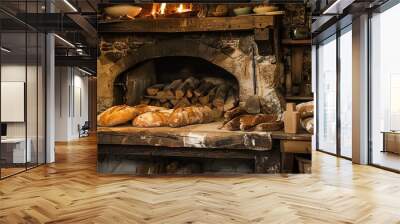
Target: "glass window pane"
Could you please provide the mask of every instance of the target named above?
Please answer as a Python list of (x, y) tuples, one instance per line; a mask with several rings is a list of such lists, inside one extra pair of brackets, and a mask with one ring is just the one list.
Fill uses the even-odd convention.
[(26, 65), (26, 32), (18, 33), (1, 33), (1, 47), (8, 50), (1, 50), (2, 57), (1, 58), (1, 120), (2, 125), (1, 156), (2, 177), (8, 176), (25, 170), (26, 161), (30, 162), (30, 142), (26, 140), (25, 98), (27, 66)]
[(340, 123), (341, 130), (340, 128), (341, 155), (350, 158), (352, 157), (352, 36), (351, 27), (348, 27), (340, 37), (340, 119), (341, 125)]
[(28, 32), (27, 35), (27, 47), (28, 51), (27, 72), (26, 89), (27, 87), (27, 97), (26, 101), (27, 105), (27, 140), (30, 145), (30, 162), (27, 164), (28, 168), (33, 167), (37, 165), (38, 156), (37, 152), (38, 144), (37, 134), (38, 130), (38, 121), (37, 117), (38, 115), (37, 111), (38, 97), (38, 90), (37, 86), (38, 78), (38, 65), (37, 67), (38, 59), (38, 48), (37, 50), (38, 42), (38, 37), (36, 32)]
[(398, 97), (400, 96), (400, 64), (398, 58), (398, 52), (400, 52), (400, 46), (398, 42), (398, 38), (400, 34), (400, 30), (393, 27), (398, 27), (398, 21), (400, 21), (400, 5), (397, 5), (382, 13), (374, 15), (371, 20), (372, 32), (372, 52), (371, 57), (372, 61), (371, 88), (371, 116), (372, 123), (371, 127), (372, 139), (372, 163), (393, 169), (400, 170), (400, 134), (392, 133), (395, 137), (390, 140), (384, 138), (383, 132), (400, 131), (400, 105)]
[(318, 149), (324, 151), (332, 153), (336, 153), (336, 135), (337, 130), (336, 125), (336, 65), (336, 37), (334, 36), (319, 46), (318, 51), (318, 99), (317, 103), (318, 109)]

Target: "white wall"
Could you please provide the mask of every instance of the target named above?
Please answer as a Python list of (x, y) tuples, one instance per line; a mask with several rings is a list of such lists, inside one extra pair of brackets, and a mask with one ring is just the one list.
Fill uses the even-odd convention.
[[(1, 81), (7, 82), (11, 82), (15, 81), (20, 82), (26, 82), (25, 78), (26, 74), (26, 69), (25, 65), (13, 64), (6, 64), (1, 66)], [(36, 67), (32, 66), (27, 66), (28, 77), (28, 81), (29, 87), (35, 86), (35, 88), (27, 88), (27, 106), (34, 107), (36, 108), (36, 81), (30, 78), (30, 74), (36, 74)], [(7, 123), (7, 137), (25, 137), (25, 122), (14, 122), (10, 123)], [(28, 113), (27, 116), (28, 122), (34, 121), (36, 123), (37, 116), (36, 113)], [(0, 108), (3, 110), (7, 110), (7, 108)], [(28, 124), (28, 128), (32, 126)], [(34, 128), (36, 129), (36, 125)], [(27, 110), (30, 111), (32, 110)]]
[[(1, 67), (1, 81), (16, 82), (14, 81), (26, 83), (26, 107), (22, 110), (26, 110), (27, 118), (26, 122), (7, 122), (7, 138), (25, 138), (25, 134), (29, 140), (30, 146), (32, 153), (33, 162), (36, 162), (36, 158), (38, 158), (40, 163), (44, 163), (45, 138), (44, 123), (45, 125), (44, 110), (44, 75), (42, 72), (42, 68), (30, 65), (26, 66), (23, 64), (13, 63), (15, 64), (3, 64)], [(1, 108), (1, 110), (6, 110), (10, 108)], [(39, 153), (38, 157), (35, 156)]]
[(88, 121), (88, 78), (81, 72), (75, 68), (69, 67), (56, 67), (56, 76), (55, 107), (55, 125), (56, 129), (55, 136), (55, 141), (69, 141), (79, 138), (78, 125), (83, 125), (85, 121)]

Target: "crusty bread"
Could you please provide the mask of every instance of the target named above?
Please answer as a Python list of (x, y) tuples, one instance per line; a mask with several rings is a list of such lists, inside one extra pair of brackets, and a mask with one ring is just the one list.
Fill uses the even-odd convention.
[(308, 132), (312, 134), (314, 133), (314, 118), (312, 117), (307, 117), (309, 118), (302, 119), (301, 118), (300, 123), (303, 129), (304, 129)]
[(138, 105), (133, 107), (126, 105), (117, 105), (119, 106), (114, 106), (110, 108), (98, 115), (97, 120), (98, 125), (100, 126), (104, 126), (109, 127), (123, 124), (128, 122), (132, 120), (139, 115), (147, 112), (151, 112), (163, 110), (165, 110), (168, 108), (154, 106), (144, 105)]
[(222, 115), (217, 111), (213, 111), (210, 107), (206, 106), (189, 106), (191, 107), (187, 107), (179, 108), (175, 109), (170, 116), (168, 122), (170, 127), (180, 127), (188, 125), (196, 124), (207, 123), (214, 121), (219, 117)]
[(142, 104), (138, 105), (133, 107), (137, 110), (136, 111), (137, 115), (135, 117), (141, 114), (149, 112), (155, 112), (157, 111), (168, 110), (168, 108), (157, 106), (153, 106)]
[(119, 106), (114, 106), (101, 113), (97, 116), (97, 124), (100, 126), (108, 126), (106, 127), (114, 126), (126, 123), (133, 119), (135, 117), (135, 113), (136, 109), (127, 105), (117, 105)]
[(153, 112), (147, 112), (142, 114), (138, 116), (133, 120), (132, 125), (136, 127), (142, 127), (146, 128), (153, 127), (157, 127), (168, 126), (168, 121), (169, 117), (173, 111), (173, 109), (169, 109), (171, 110), (165, 110)]
[[(226, 130), (233, 131), (240, 130), (240, 120), (241, 116), (236, 116), (238, 117), (235, 117), (229, 121), (225, 123), (221, 129)], [(242, 116), (244, 116), (243, 114)]]
[(300, 114), (300, 118), (304, 118), (313, 117), (314, 115), (314, 102), (312, 101), (304, 103), (303, 103), (296, 105), (296, 109), (299, 113)]
[(240, 121), (240, 130), (244, 131), (254, 127), (255, 126), (261, 123), (274, 122), (278, 120), (278, 116), (277, 115), (263, 114), (259, 114), (255, 115), (245, 115), (241, 116)]
[[(264, 129), (269, 129), (267, 128), (276, 129), (279, 125), (278, 117), (277, 115), (263, 114), (252, 115), (246, 114), (247, 115), (243, 115), (237, 116), (225, 123), (221, 129), (226, 130), (235, 131), (240, 130), (244, 131), (248, 130), (251, 131), (255, 130), (260, 131)], [(255, 128), (258, 124), (262, 124), (259, 128)], [(265, 124), (266, 123), (272, 123), (269, 125)]]
[(282, 121), (273, 121), (275, 122), (271, 122), (261, 123), (257, 125), (251, 129), (249, 130), (254, 131), (266, 132), (277, 131), (282, 130), (284, 125)]

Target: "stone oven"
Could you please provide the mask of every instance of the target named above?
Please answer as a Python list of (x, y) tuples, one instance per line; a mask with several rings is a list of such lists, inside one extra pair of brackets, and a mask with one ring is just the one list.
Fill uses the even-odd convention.
[[(200, 80), (205, 77), (211, 77), (229, 84), (230, 88), (237, 90), (238, 98), (237, 106), (248, 107), (254, 99), (258, 99), (259, 109), (258, 113), (273, 114), (279, 118), (283, 113), (285, 101), (281, 94), (281, 85), (284, 78), (279, 35), (276, 30), (281, 13), (267, 15), (227, 17), (161, 18), (141, 18), (129, 21), (106, 21), (99, 24), (100, 41), (99, 46), (100, 52), (98, 62), (98, 109), (99, 113), (115, 105), (127, 104), (133, 106), (146, 102), (147, 104), (156, 102), (157, 106), (163, 106), (155, 96), (147, 96), (146, 89), (158, 83), (170, 83), (175, 80), (193, 77)], [(176, 128), (167, 127), (147, 128), (133, 127), (129, 124), (115, 127), (98, 127), (98, 171), (118, 173), (167, 173), (176, 163), (167, 160), (185, 158), (185, 163), (199, 158), (207, 158), (209, 169), (202, 167), (202, 171), (212, 171), (214, 166), (209, 160), (228, 159), (243, 161), (252, 161), (250, 168), (259, 173), (275, 173), (280, 171), (279, 147), (274, 146), (273, 132), (259, 131), (234, 131), (220, 130), (222, 120), (205, 124), (199, 124)], [(144, 161), (158, 162), (156, 166), (142, 165)], [(158, 158), (167, 158), (166, 162)], [(189, 162), (193, 169), (193, 163)]]
[[(238, 85), (240, 102), (245, 102), (249, 96), (257, 95), (264, 100), (262, 104), (267, 111), (282, 113), (283, 105), (281, 95), (278, 90), (280, 79), (279, 65), (274, 54), (263, 56), (259, 54), (258, 49), (253, 32), (228, 32), (206, 32), (198, 34), (187, 33), (169, 34), (142, 34), (133, 33), (128, 35), (124, 34), (107, 34), (103, 36), (100, 45), (101, 53), (98, 70), (98, 111), (102, 111), (111, 106), (120, 103), (121, 96), (118, 96), (118, 83), (129, 82), (126, 76), (138, 79), (142, 75), (143, 85), (137, 88), (138, 94), (144, 93), (144, 88), (158, 81), (172, 81), (179, 78), (186, 78), (178, 70), (168, 75), (162, 69), (170, 69), (176, 65), (176, 69), (185, 69), (182, 65), (189, 69), (195, 70), (202, 66), (199, 72), (187, 74), (198, 76), (204, 75), (218, 77), (230, 80), (234, 78)], [(211, 69), (208, 75), (203, 66)], [(170, 63), (163, 63), (162, 60), (169, 60)], [(215, 72), (218, 68), (222, 72)], [(189, 59), (193, 60), (191, 64)]]

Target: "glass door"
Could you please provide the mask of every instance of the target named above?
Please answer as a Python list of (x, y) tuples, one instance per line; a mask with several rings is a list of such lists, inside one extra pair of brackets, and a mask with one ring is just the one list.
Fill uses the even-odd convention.
[(339, 117), (340, 122), (340, 126), (339, 130), (340, 134), (340, 156), (348, 158), (352, 158), (352, 29), (351, 25), (340, 31), (341, 34), (339, 40), (339, 52), (340, 81), (339, 94), (340, 100), (339, 109), (340, 113)]
[(323, 151), (334, 154), (337, 152), (337, 114), (336, 110), (337, 92), (337, 56), (336, 34), (319, 45), (317, 52), (318, 81), (317, 94), (317, 107), (318, 111), (317, 120), (317, 149)]
[[(0, 179), (4, 178), (21, 172), (39, 165), (45, 163), (45, 63), (46, 57), (45, 48), (46, 40), (44, 34), (25, 23), (13, 18), (12, 14), (8, 14), (0, 12), (0, 52), (0, 91), (1, 95), (0, 100), (1, 141), (0, 148)], [(25, 14), (22, 12), (33, 13), (37, 13), (41, 12), (44, 1), (0, 1), (0, 7), (10, 8), (19, 10), (21, 17)]]
[(371, 19), (371, 68), (370, 89), (371, 93), (370, 102), (370, 139), (372, 143), (370, 151), (370, 162), (375, 165), (394, 170), (400, 171), (400, 102), (399, 98), (400, 94), (400, 66), (399, 59), (400, 45), (398, 40), (400, 35), (400, 30), (397, 25), (400, 20), (400, 3), (385, 11), (373, 15)]

